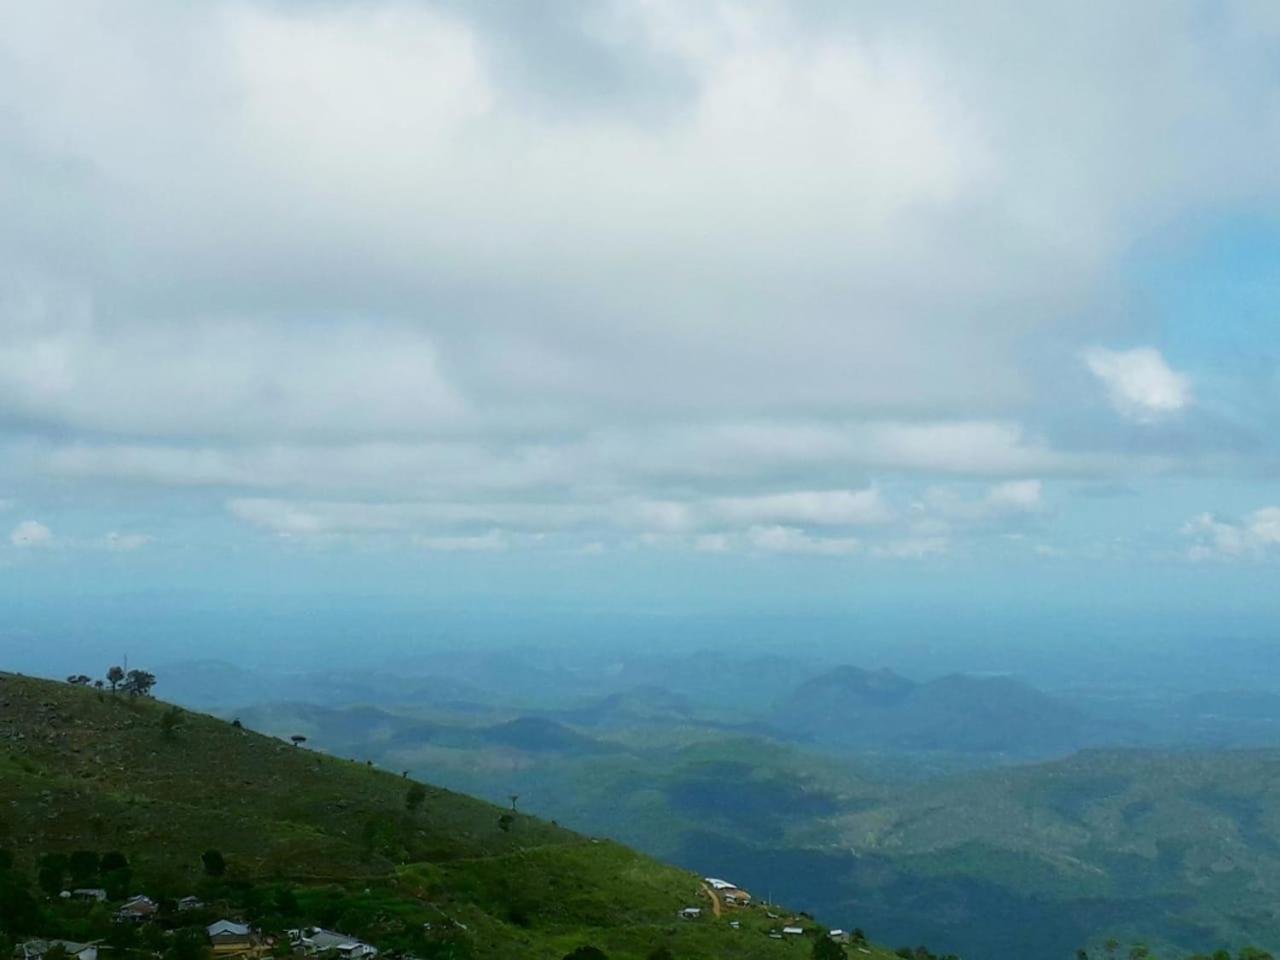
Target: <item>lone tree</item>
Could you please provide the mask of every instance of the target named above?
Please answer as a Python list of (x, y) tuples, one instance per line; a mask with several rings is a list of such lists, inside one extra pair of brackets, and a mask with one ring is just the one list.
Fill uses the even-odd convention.
[(411, 812), (417, 812), (424, 804), (426, 797), (426, 792), (422, 784), (414, 783), (408, 789), (405, 800), (406, 808)]
[(211, 877), (220, 877), (224, 875), (226, 870), (226, 863), (224, 858), (220, 851), (213, 849), (208, 849), (201, 856), (202, 865), (206, 874)]
[(296, 734), (289, 737), (295, 747), (298, 747), (301, 743), (305, 743), (307, 740), (307, 736)]
[(846, 954), (842, 947), (828, 936), (819, 936), (814, 943), (811, 953), (812, 960), (845, 960)]
[(110, 684), (113, 694), (117, 689), (118, 685), (125, 679), (125, 672), (119, 665), (113, 665), (107, 670), (106, 679)]
[(143, 670), (130, 670), (126, 676), (124, 682), (123, 689), (132, 696), (150, 696), (151, 688), (157, 683), (155, 675)]

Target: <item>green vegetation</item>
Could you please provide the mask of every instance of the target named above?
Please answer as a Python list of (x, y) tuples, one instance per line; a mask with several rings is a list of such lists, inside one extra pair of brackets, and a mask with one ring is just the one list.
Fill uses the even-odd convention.
[[(332, 758), (195, 713), (182, 712), (182, 723), (165, 726), (160, 719), (173, 708), (149, 698), (0, 674), (0, 900), (4, 938), (36, 935), (105, 940), (106, 946), (182, 960), (197, 960), (197, 924), (223, 914), (241, 916), (270, 932), (305, 923), (336, 927), (394, 953), (451, 958), (515, 956), (532, 960), (559, 960), (589, 946), (612, 960), (641, 960), (665, 948), (675, 958), (763, 960), (808, 955), (823, 931), (808, 921), (803, 942), (774, 940), (767, 934), (780, 923), (761, 908), (734, 910), (715, 918), (695, 876), (611, 843), (582, 837), (531, 816), (373, 769), (364, 763)], [(159, 920), (142, 925), (111, 923), (111, 905), (64, 900), (57, 894), (71, 880), (104, 887), (113, 901), (144, 892), (160, 902)], [(175, 913), (175, 900), (194, 892), (210, 906), (199, 917)], [(697, 920), (677, 920), (680, 908), (700, 903), (706, 908)], [(867, 957), (882, 960), (890, 955), (875, 948)]]
[[(592, 833), (602, 833), (681, 866), (730, 876), (747, 888), (804, 907), (833, 925), (860, 924), (881, 940), (929, 944), (973, 958), (1004, 956), (1073, 957), (1078, 948), (1105, 959), (1104, 938), (1149, 938), (1154, 954), (1179, 957), (1225, 944), (1280, 945), (1280, 751), (1163, 752), (1144, 750), (1085, 751), (1066, 760), (903, 782), (882, 774), (897, 761), (889, 755), (838, 756), (681, 718), (664, 725), (611, 718), (609, 727), (543, 728), (547, 736), (519, 747), (493, 741), (493, 713), (465, 723), (364, 707), (337, 709), (280, 704), (241, 712), (249, 725), (279, 732), (305, 728), (317, 746), (335, 752), (372, 758), (387, 767), (431, 772), (441, 783), (498, 801), (518, 791), (522, 807)], [(867, 698), (900, 696), (884, 675), (871, 676)], [(954, 769), (947, 755), (915, 755), (912, 764)]]

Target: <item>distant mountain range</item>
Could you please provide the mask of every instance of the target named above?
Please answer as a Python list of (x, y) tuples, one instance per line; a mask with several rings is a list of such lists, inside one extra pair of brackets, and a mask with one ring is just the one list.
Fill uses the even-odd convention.
[(1073, 706), (1010, 677), (951, 675), (919, 684), (887, 670), (870, 671), (845, 665), (804, 682), (774, 710), (771, 720), (776, 728), (827, 744), (867, 750), (893, 749), (915, 751), (990, 752), (1037, 756), (1060, 754), (1107, 739), (1108, 731)]

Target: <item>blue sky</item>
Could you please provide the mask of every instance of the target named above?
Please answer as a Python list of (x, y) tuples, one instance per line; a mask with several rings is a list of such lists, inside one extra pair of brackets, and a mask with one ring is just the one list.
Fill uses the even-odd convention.
[(0, 595), (55, 607), (105, 596), (401, 597), (432, 605), (717, 612), (959, 608), (1043, 619), (1046, 635), (1089, 610), (1116, 610), (1129, 631), (1196, 613), (1268, 632), (1277, 610), (1267, 588), (1280, 555), (1280, 324), (1280, 16), (1269, 2), (1142, 2), (1123, 5), (944, 4), (564, 3), (534, 18), (516, 4), (235, 2), (193, 6), (134, 1), (65, 6), (3, 2), (0, 85)]

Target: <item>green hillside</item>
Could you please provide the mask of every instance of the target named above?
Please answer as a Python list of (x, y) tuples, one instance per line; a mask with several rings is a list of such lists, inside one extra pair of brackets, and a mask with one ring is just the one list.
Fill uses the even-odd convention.
[[(215, 910), (247, 917), (268, 930), (303, 924), (335, 925), (388, 951), (420, 957), (513, 957), (555, 960), (588, 943), (612, 958), (644, 958), (663, 945), (678, 959), (809, 957), (821, 930), (805, 918), (806, 936), (779, 942), (766, 934), (781, 923), (756, 907), (716, 919), (696, 877), (605, 841), (585, 838), (543, 821), (369, 767), (317, 753), (156, 701), (0, 673), (0, 851), (0, 888), (10, 936), (123, 937), (101, 908), (68, 903), (55, 896), (58, 887), (76, 880), (60, 873), (66, 861), (84, 862), (84, 851), (121, 854), (108, 871), (105, 859), (94, 856), (82, 883), (106, 886), (114, 897), (143, 892), (163, 902), (196, 892)], [(218, 850), (226, 872), (212, 877), (201, 856)], [(677, 920), (678, 910), (691, 904), (705, 908), (697, 921)], [(859, 957), (889, 956), (874, 948), (852, 949)]]

